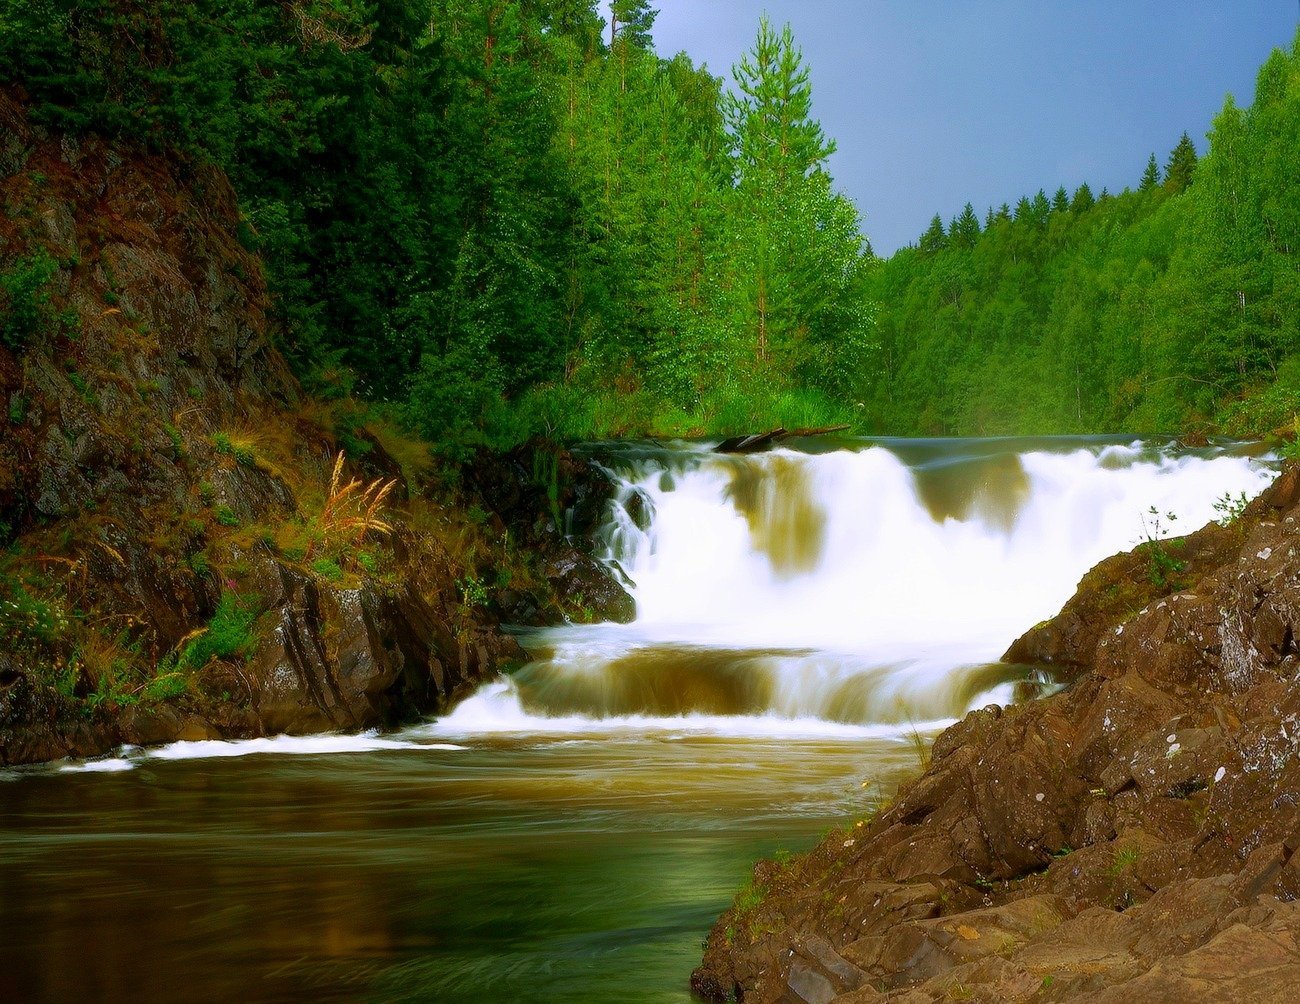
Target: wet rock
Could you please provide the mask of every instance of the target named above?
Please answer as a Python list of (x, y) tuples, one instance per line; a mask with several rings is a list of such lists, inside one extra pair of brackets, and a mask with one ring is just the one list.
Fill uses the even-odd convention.
[(625, 623), (634, 619), (636, 614), (635, 601), (603, 565), (575, 548), (557, 547), (544, 566), (544, 575), (559, 594), (567, 598), (587, 620), (608, 620)]
[(831, 975), (796, 947), (818, 937), (869, 978), (868, 986), (836, 990), (831, 1000), (1087, 1000), (1285, 999), (1300, 959), (1300, 856), (1300, 693), (1294, 635), (1300, 616), (1300, 476), (1293, 465), (1228, 528), (1211, 524), (1178, 545), (1188, 564), (1179, 582), (1155, 584), (1142, 550), (1108, 559), (1089, 572), (1062, 613), (1018, 640), (1006, 657), (1051, 664), (1072, 681), (1062, 692), (1018, 707), (975, 711), (935, 740), (930, 767), (849, 841), (837, 834), (788, 867), (792, 880), (774, 885), (742, 929), (769, 933), (744, 938), (733, 911), (712, 932), (692, 986), (718, 1000), (732, 992), (750, 1004), (824, 996)]

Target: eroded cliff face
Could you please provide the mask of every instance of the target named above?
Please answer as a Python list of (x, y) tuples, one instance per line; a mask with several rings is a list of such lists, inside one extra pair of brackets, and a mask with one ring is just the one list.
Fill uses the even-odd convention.
[[(510, 573), (502, 539), (508, 520), (533, 526), (528, 567), (543, 566), (515, 588), (545, 620), (568, 612), (544, 565), (572, 550), (540, 516), (539, 487), (530, 484), (513, 513), (465, 512), (472, 499), (434, 490), (427, 450), (344, 406), (306, 397), (271, 342), (270, 304), (259, 261), (239, 240), (241, 221), (233, 190), (217, 170), (94, 140), (74, 141), (30, 129), (18, 94), (0, 92), (0, 303), (7, 327), (0, 354), (0, 547), (6, 548), (0, 574), (0, 765), (103, 752), (118, 744), (358, 728), (388, 724), (436, 710), (523, 655), (489, 608)], [(578, 552), (570, 561), (603, 590), (612, 584), (591, 559)], [(607, 612), (630, 617), (628, 597), (614, 586)]]
[(1291, 467), (1230, 526), (1208, 526), (1154, 556), (1148, 546), (1105, 561), (1090, 573), (1059, 616), (1020, 639), (1007, 656), (1053, 665), (1073, 681), (1062, 693), (1020, 706), (976, 711), (937, 738), (929, 767), (878, 814), (831, 836), (802, 859), (756, 866), (753, 887), (714, 927), (692, 985), (708, 998), (753, 1001), (982, 1000), (1291, 1000), (1300, 969), (1300, 783), (1300, 690), (1295, 632), (1300, 623), (1300, 468)]

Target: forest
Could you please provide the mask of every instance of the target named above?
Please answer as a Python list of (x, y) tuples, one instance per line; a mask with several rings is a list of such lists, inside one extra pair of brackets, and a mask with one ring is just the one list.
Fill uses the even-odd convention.
[[(882, 261), (873, 255), (857, 207), (835, 188), (827, 163), (836, 146), (814, 117), (809, 69), (790, 30), (764, 21), (732, 72), (734, 87), (681, 53), (668, 58), (653, 49), (654, 9), (644, 0), (449, 0), (296, 0), (292, 3), (5, 0), (0, 10), (0, 66), (27, 94), (34, 120), (68, 132), (91, 131), (220, 165), (242, 198), (242, 240), (264, 260), (276, 299), (282, 346), (307, 386), (323, 397), (355, 395), (458, 456), (480, 445), (504, 446), (538, 435), (570, 439), (646, 434), (695, 435), (843, 421), (873, 434), (969, 434), (1176, 431), (1262, 433), (1290, 424), (1300, 407), (1300, 360), (1294, 360), (1300, 298), (1295, 252), (1300, 243), (1300, 47), (1275, 51), (1260, 70), (1254, 104), (1224, 103), (1201, 158), (1188, 136), (1117, 195), (1080, 186), (934, 220), (917, 242)], [(6, 262), (0, 292), (16, 317), (40, 283), (40, 261)]]
[(789, 30), (761, 24), (754, 47), (738, 64), (735, 92), (683, 55), (662, 59), (651, 48), (654, 13), (643, 0), (616, 1), (608, 26), (595, 1), (393, 0), (372, 5), (340, 0), (291, 4), (47, 1), (7, 5), (0, 60), (31, 95), (34, 117), (65, 130), (91, 130), (216, 161), (230, 175), (242, 199), (247, 241), (265, 260), (282, 315), (284, 346), (308, 386), (326, 395), (358, 392), (452, 450), (543, 433), (558, 437), (746, 425), (782, 408), (832, 412), (866, 380), (873, 360), (866, 278), (872, 260), (852, 203), (834, 191), (825, 163), (834, 146), (812, 117), (809, 75)]

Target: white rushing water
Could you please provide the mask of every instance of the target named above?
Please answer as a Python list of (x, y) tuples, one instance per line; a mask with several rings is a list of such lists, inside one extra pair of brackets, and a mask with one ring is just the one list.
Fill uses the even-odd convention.
[(879, 445), (815, 455), (784, 450), (743, 457), (719, 456), (695, 446), (619, 464), (624, 487), (602, 534), (610, 560), (627, 573), (638, 614), (633, 625), (570, 626), (533, 633), (524, 640), (539, 660), (508, 680), (489, 685), (428, 729), (430, 736), (637, 732), (856, 737), (932, 727), (988, 702), (1011, 700), (1015, 672), (988, 666), (1026, 629), (1057, 612), (1090, 566), (1155, 534), (1191, 532), (1216, 516), (1216, 500), (1261, 492), (1275, 474), (1267, 464), (1222, 449), (1182, 452), (1135, 443), (975, 453), (957, 446), (906, 462), (907, 450)]
[(633, 624), (568, 625), (526, 633), (522, 641), (537, 658), (511, 677), (491, 682), (440, 719), (387, 737), (375, 733), (179, 743), (62, 768), (71, 771), (123, 772), (152, 760), (222, 758), (259, 754), (304, 755), (464, 750), (458, 741), (566, 742), (724, 737), (733, 740), (898, 740), (933, 732), (971, 708), (1010, 701), (1028, 670), (996, 664), (1001, 653), (1026, 629), (1057, 612), (1091, 565), (1155, 535), (1188, 533), (1215, 517), (1219, 499), (1256, 496), (1275, 475), (1271, 464), (1230, 449), (1183, 450), (1141, 444), (1049, 443), (1014, 451), (995, 441), (891, 443), (813, 454), (784, 450), (748, 456), (721, 456), (699, 445), (605, 457), (622, 485), (597, 542), (609, 563), (626, 576), (638, 610)]

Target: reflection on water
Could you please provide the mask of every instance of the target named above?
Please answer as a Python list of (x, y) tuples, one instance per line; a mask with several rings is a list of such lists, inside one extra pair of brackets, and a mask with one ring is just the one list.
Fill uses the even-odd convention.
[(809, 846), (825, 828), (866, 809), (865, 776), (889, 786), (915, 763), (907, 741), (750, 740), (665, 735), (478, 740), (467, 748), (387, 749), (373, 752), (183, 760), (134, 759), (134, 769), (112, 774), (29, 773), (0, 782), (0, 994), (2, 1000), (357, 999), (516, 1001), (687, 1001), (686, 979), (707, 928), (761, 855)]

